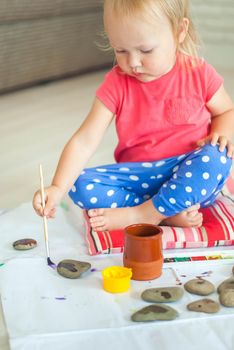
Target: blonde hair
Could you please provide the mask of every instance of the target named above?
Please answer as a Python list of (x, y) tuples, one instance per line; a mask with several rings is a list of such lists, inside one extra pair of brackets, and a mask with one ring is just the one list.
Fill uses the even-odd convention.
[(200, 42), (199, 37), (196, 31), (189, 12), (189, 0), (104, 0), (104, 23), (107, 12), (120, 17), (121, 18), (129, 16), (137, 15), (141, 16), (144, 20), (149, 21), (153, 23), (161, 16), (161, 12), (165, 14), (169, 21), (176, 41), (177, 40), (181, 23), (182, 23), (183, 18), (187, 18), (189, 22), (188, 30), (185, 38), (183, 42), (177, 44), (177, 50), (185, 55), (189, 55), (194, 57), (198, 57), (198, 49)]

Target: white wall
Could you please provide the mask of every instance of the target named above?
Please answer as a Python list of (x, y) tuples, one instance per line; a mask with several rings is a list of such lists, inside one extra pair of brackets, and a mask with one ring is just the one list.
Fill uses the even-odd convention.
[(191, 0), (191, 9), (193, 17), (195, 23), (203, 43), (203, 48), (202, 53), (204, 57), (208, 59), (209, 62), (217, 67), (228, 69), (234, 69), (234, 0)]

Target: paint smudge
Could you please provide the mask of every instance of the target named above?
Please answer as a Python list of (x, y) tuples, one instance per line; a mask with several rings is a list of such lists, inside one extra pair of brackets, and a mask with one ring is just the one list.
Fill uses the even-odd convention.
[(64, 300), (68, 299), (64, 296), (65, 297), (55, 297), (56, 300)]
[(4, 264), (4, 263), (0, 263), (0, 267), (6, 264)]
[(93, 272), (97, 272), (99, 270), (95, 268), (93, 268), (89, 271)]

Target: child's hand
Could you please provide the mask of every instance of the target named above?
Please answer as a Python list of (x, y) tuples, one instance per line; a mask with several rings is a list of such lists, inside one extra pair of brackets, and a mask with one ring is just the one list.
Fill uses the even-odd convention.
[(197, 142), (198, 146), (203, 146), (210, 143), (213, 147), (214, 146), (217, 144), (219, 144), (219, 148), (220, 152), (223, 152), (227, 147), (227, 156), (233, 159), (234, 159), (234, 147), (232, 142), (230, 141), (232, 140), (227, 139), (227, 137), (220, 135), (216, 133), (212, 133), (205, 138), (200, 140)]
[(45, 216), (48, 218), (54, 218), (55, 216), (56, 210), (55, 206), (59, 203), (63, 196), (63, 194), (60, 188), (56, 186), (50, 186), (46, 188), (45, 187), (44, 193), (45, 191), (45, 208), (43, 212), (42, 201), (41, 192), (39, 189), (35, 194), (33, 200), (33, 207), (36, 212), (39, 216)]

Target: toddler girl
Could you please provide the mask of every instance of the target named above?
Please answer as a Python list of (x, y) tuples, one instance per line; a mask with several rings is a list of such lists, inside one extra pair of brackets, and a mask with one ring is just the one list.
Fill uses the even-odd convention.
[[(230, 171), (233, 155), (232, 139), (234, 126), (234, 115), (233, 104), (223, 86), (223, 80), (213, 67), (197, 56), (197, 37), (189, 15), (187, 0), (104, 0), (104, 24), (110, 45), (114, 51), (117, 64), (106, 76), (104, 81), (97, 91), (92, 108), (84, 122), (67, 143), (63, 151), (51, 186), (45, 189), (46, 206), (43, 212), (39, 190), (34, 196), (33, 205), (38, 214), (54, 218), (56, 206), (68, 190), (71, 198), (80, 208), (88, 210), (91, 225), (94, 230), (108, 230), (121, 228), (134, 223), (148, 223), (181, 226), (202, 226), (202, 216), (198, 211), (199, 207), (209, 206), (213, 202), (225, 183)], [(87, 162), (97, 148), (108, 126), (114, 119), (118, 137), (118, 144), (115, 150), (116, 164), (84, 169)]]

